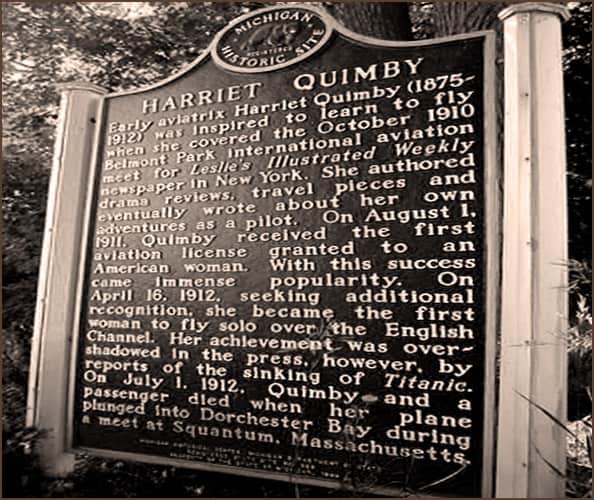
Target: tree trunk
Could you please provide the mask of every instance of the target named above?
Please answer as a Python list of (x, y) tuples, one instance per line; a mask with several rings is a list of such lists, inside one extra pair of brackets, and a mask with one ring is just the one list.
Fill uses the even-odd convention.
[(412, 36), (411, 21), (409, 15), (407, 3), (373, 2), (333, 3), (325, 2), (324, 6), (328, 12), (347, 28), (357, 33), (372, 37), (390, 40), (410, 40)]
[(501, 24), (497, 17), (498, 12), (503, 8), (504, 3), (484, 2), (435, 2), (434, 7), (434, 25), (436, 32), (436, 36), (445, 36), (475, 31), (490, 29), (499, 29)]
[(433, 22), (436, 37), (441, 37), (483, 30), (494, 30), (496, 34), (496, 52), (495, 56), (496, 62), (495, 82), (496, 88), (496, 126), (498, 147), (497, 152), (497, 164), (503, 166), (503, 119), (504, 105), (503, 82), (504, 73), (503, 58), (503, 24), (497, 17), (498, 13), (506, 6), (502, 2), (455, 2), (445, 1), (434, 3)]

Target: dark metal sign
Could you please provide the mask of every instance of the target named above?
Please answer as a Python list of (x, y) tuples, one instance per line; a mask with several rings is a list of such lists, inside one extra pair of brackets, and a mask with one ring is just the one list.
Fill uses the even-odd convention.
[(427, 42), (399, 43), (364, 38), (344, 30), (315, 8), (286, 6), (260, 10), (234, 21), (216, 38), (210, 50), (185, 72), (149, 89), (105, 96), (85, 238), (86, 256), (72, 374), (70, 428), (72, 448), (106, 455), (284, 480), (389, 493), (403, 490), (475, 497), (489, 491), (491, 468), (496, 220), (493, 126), (492, 34), (480, 33)]

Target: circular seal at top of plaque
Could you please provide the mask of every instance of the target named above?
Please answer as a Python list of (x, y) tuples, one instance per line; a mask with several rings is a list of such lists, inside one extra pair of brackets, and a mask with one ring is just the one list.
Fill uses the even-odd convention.
[(311, 8), (284, 6), (261, 9), (234, 20), (222, 31), (217, 36), (214, 43), (213, 58), (217, 64), (226, 69), (238, 72), (254, 73), (271, 71), (294, 64), (307, 58), (324, 45), (332, 33), (321, 14)]

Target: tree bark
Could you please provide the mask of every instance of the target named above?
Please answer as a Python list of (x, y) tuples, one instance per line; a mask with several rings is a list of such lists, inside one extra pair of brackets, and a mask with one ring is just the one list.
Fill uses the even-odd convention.
[(335, 3), (325, 2), (324, 6), (328, 12), (347, 28), (359, 34), (389, 40), (410, 40), (412, 36), (411, 22), (408, 10), (408, 4), (399, 2), (395, 3), (387, 2), (359, 2), (345, 3), (339, 2)]
[(496, 34), (496, 70), (495, 74), (496, 96), (496, 107), (497, 161), (498, 165), (503, 165), (503, 123), (504, 103), (503, 80), (504, 75), (503, 54), (503, 37), (502, 32), (503, 24), (497, 17), (498, 13), (505, 7), (505, 3), (499, 2), (456, 2), (444, 1), (434, 3), (433, 22), (436, 37), (443, 37), (458, 34), (484, 30), (494, 30)]
[(447, 36), (456, 34), (489, 29), (499, 29), (501, 24), (497, 17), (498, 12), (504, 7), (504, 3), (488, 2), (435, 2), (434, 7), (434, 24), (436, 32), (436, 36)]

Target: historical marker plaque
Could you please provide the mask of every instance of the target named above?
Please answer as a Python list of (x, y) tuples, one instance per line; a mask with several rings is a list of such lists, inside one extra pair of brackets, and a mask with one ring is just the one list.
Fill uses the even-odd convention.
[(298, 6), (265, 9), (238, 19), (217, 37), (210, 50), (192, 68), (165, 83), (140, 91), (105, 96), (90, 205), (71, 393), (71, 447), (111, 455), (274, 478), (392, 492), (402, 489), (480, 497), (491, 448), (492, 346), (494, 275), (486, 273), (495, 253), (492, 119), (491, 36), (484, 33), (425, 43), (392, 43), (362, 38), (335, 27), (332, 21), (311, 8)]

